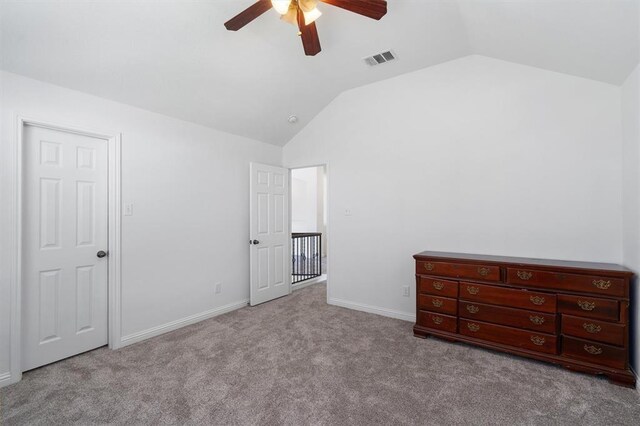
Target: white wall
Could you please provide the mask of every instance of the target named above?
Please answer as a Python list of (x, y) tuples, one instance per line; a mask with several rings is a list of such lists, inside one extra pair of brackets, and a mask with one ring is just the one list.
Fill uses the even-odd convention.
[[(638, 274), (640, 273), (640, 136), (640, 67), (637, 67), (624, 83), (622, 90), (623, 163), (623, 242), (624, 264)], [(640, 367), (640, 352), (637, 347), (640, 340), (640, 314), (638, 292), (636, 278), (636, 285), (632, 287), (632, 310), (630, 314), (632, 318), (632, 343), (632, 363), (637, 373)]]
[(291, 212), (292, 232), (317, 232), (318, 220), (318, 177), (317, 168), (314, 167), (310, 168), (305, 168), (295, 169), (291, 171)]
[[(345, 92), (324, 110), (284, 148), (284, 164), (289, 167), (328, 163), (329, 282), (330, 302), (413, 320), (416, 298), (402, 298), (401, 286), (415, 284), (412, 255), (422, 249), (609, 262), (622, 262), (622, 247), (620, 87), (479, 56), (471, 56)], [(351, 217), (344, 214), (345, 209), (351, 209)]]
[[(2, 129), (1, 137), (0, 268), (0, 377), (9, 370), (9, 292), (13, 261), (12, 232), (8, 222), (14, 205), (13, 177), (11, 173), (16, 144), (16, 115), (92, 129), (122, 133), (122, 203), (134, 203), (134, 216), (122, 218), (122, 338), (193, 315), (248, 299), (249, 284), (248, 207), (249, 162), (255, 161), (277, 165), (281, 163), (281, 148), (225, 133), (8, 73), (1, 73)], [(223, 292), (214, 296), (214, 282), (223, 282)]]

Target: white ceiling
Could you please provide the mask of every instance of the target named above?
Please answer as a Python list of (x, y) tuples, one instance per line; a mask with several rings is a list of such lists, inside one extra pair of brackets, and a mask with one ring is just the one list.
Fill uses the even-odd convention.
[[(379, 22), (327, 5), (319, 5), (324, 14), (317, 24), (323, 51), (315, 57), (305, 57), (294, 27), (280, 21), (275, 11), (270, 11), (238, 32), (227, 32), (222, 24), (255, 0), (161, 1), (138, 0), (48, 1), (2, 1), (0, 28), (2, 69), (273, 144), (284, 145), (341, 91), (475, 53), (620, 85), (638, 62), (638, 0), (389, 0), (388, 14)], [(365, 66), (361, 58), (391, 48), (398, 54), (398, 61), (372, 68)], [(300, 118), (294, 126), (286, 121), (292, 113)]]

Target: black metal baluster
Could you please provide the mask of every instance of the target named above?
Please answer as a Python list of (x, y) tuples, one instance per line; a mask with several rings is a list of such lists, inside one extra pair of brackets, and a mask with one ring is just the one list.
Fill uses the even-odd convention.
[(292, 233), (292, 283), (294, 284), (312, 278), (322, 275), (322, 250), (321, 233)]
[(303, 247), (303, 270), (304, 278), (307, 279), (307, 255), (306, 257), (307, 251), (307, 238), (306, 236), (302, 239)]

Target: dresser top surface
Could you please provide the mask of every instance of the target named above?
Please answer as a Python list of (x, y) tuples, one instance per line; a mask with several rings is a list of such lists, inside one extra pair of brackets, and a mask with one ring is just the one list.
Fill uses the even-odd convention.
[(554, 267), (585, 270), (604, 271), (620, 273), (632, 275), (632, 271), (621, 265), (609, 263), (588, 262), (529, 258), (504, 256), (486, 255), (446, 252), (424, 251), (413, 256), (416, 260), (427, 259), (459, 260), (468, 261), (490, 262), (504, 264), (511, 264), (525, 266), (535, 266)]

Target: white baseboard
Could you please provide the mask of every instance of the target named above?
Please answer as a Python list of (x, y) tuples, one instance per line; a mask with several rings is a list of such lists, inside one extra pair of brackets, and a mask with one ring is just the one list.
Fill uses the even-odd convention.
[(416, 318), (415, 314), (412, 314), (374, 306), (333, 298), (329, 298), (328, 301), (329, 304), (346, 308), (365, 312), (402, 320), (411, 322), (415, 322)]
[(7, 373), (1, 373), (0, 376), (0, 388), (7, 386), (11, 384), (12, 384), (11, 377), (11, 373), (9, 372), (5, 372)]
[(122, 337), (121, 342), (121, 347), (136, 343), (183, 327), (226, 313), (248, 306), (249, 300), (241, 300), (243, 301), (236, 302), (187, 317), (154, 327)]
[(297, 284), (292, 284), (291, 289), (292, 287), (292, 291), (298, 290), (315, 284), (322, 283), (326, 282), (327, 278), (326, 274), (321, 275), (321, 276), (301, 282)]

